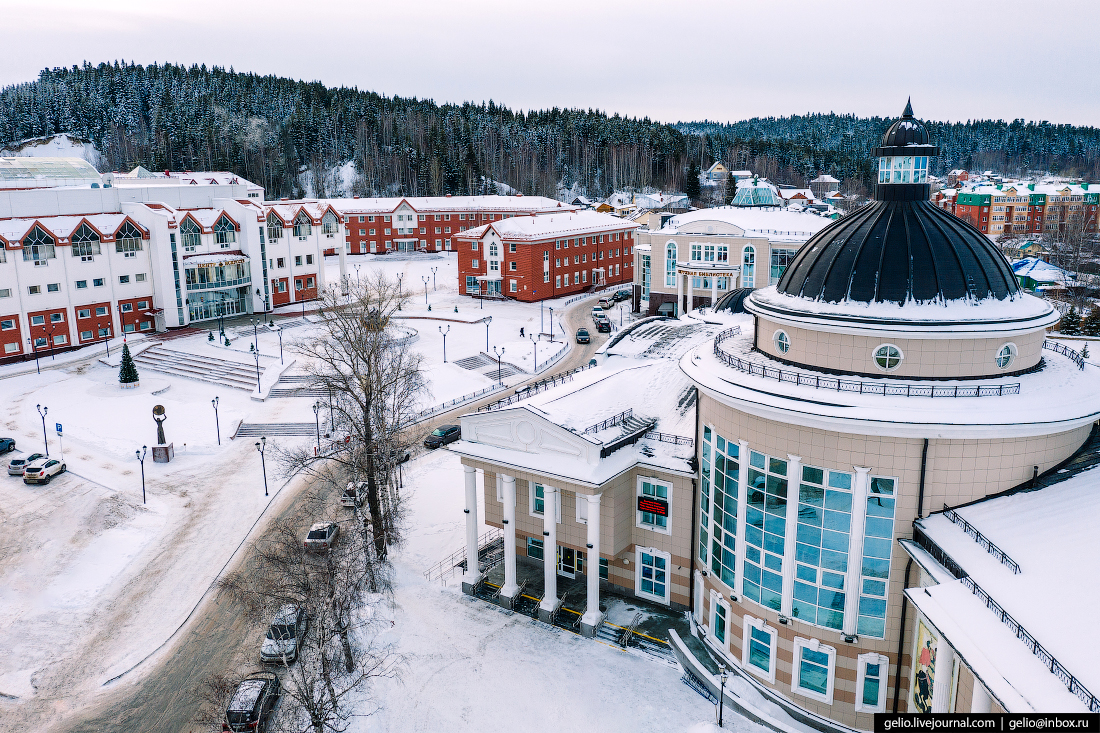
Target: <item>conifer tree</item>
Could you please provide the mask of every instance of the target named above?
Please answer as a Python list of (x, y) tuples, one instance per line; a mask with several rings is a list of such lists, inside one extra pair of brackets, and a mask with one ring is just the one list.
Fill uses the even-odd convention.
[(119, 382), (123, 384), (131, 384), (139, 381), (139, 377), (137, 369), (129, 350), (128, 346), (124, 342), (119, 375)]
[(734, 176), (731, 170), (727, 174), (725, 194), (723, 203), (728, 206), (732, 204), (736, 194), (737, 180)]
[(1100, 308), (1094, 305), (1084, 319), (1082, 325), (1082, 334), (1086, 336), (1100, 336)]
[(699, 180), (700, 172), (699, 166), (696, 162), (692, 161), (687, 170), (686, 178), (684, 184), (684, 193), (693, 201), (697, 201), (701, 193), (701, 188)]
[(1063, 316), (1059, 324), (1059, 332), (1064, 335), (1080, 335), (1081, 331), (1081, 319), (1075, 305), (1070, 308)]

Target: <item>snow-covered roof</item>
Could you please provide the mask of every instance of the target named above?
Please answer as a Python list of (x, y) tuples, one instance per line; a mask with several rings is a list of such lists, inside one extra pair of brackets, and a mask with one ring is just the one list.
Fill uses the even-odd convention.
[[(1094, 662), (1100, 647), (1100, 626), (1090, 622), (1100, 601), (1100, 585), (1094, 581), (1100, 572), (1100, 563), (1095, 524), (1100, 512), (1100, 468), (1092, 467), (1045, 488), (982, 501), (954, 511), (1021, 568), (1015, 573), (942, 512), (916, 522), (923, 532), (968, 574), (970, 578), (1092, 693), (1100, 695), (1100, 668)], [(1085, 706), (1065, 685), (962, 580), (951, 579), (921, 591), (913, 589), (909, 595), (955, 647), (970, 650), (966, 659), (993, 694), (1008, 704), (1009, 712), (1082, 711)]]
[(224, 171), (201, 171), (197, 172), (187, 171), (182, 172), (174, 171), (168, 171), (161, 173), (153, 173), (140, 166), (126, 173), (113, 173), (114, 186), (144, 186), (153, 183), (161, 183), (173, 185), (244, 185), (259, 188), (254, 184), (235, 173)]
[(822, 174), (817, 177), (810, 182), (813, 183), (839, 183), (840, 181), (830, 175), (826, 174)]
[[(100, 214), (80, 215), (50, 216), (31, 218), (16, 218), (0, 220), (0, 238), (12, 243), (22, 240), (30, 231), (36, 223), (61, 242), (67, 242), (82, 222), (86, 222), (104, 238), (111, 238), (128, 218), (124, 213), (101, 213)], [(134, 222), (138, 229), (147, 234), (147, 229)]]
[(697, 234), (712, 233), (706, 231), (707, 222), (719, 222), (735, 226), (743, 232), (736, 236), (765, 237), (772, 241), (780, 242), (803, 243), (832, 221), (816, 214), (774, 208), (724, 207), (702, 209), (677, 215), (668, 220), (660, 231), (667, 234), (693, 233)]
[(183, 255), (184, 266), (217, 265), (244, 262), (248, 258), (238, 249), (210, 254)]
[(1057, 266), (1044, 261), (1038, 258), (1031, 257), (1018, 260), (1012, 263), (1013, 272), (1018, 276), (1027, 277), (1041, 283), (1054, 283), (1064, 285), (1076, 283), (1073, 274)]
[(51, 186), (87, 186), (93, 184), (99, 185), (101, 177), (98, 171), (86, 160), (76, 157), (35, 157), (0, 157), (0, 188), (9, 188)]
[(563, 237), (582, 236), (634, 229), (640, 225), (627, 222), (620, 218), (590, 210), (585, 210), (527, 216), (520, 216), (508, 218), (458, 233), (454, 236), (463, 239), (480, 239), (491, 228), (503, 239), (526, 241), (535, 241)]
[(405, 201), (413, 210), (420, 212), (474, 211), (491, 212), (541, 212), (577, 208), (572, 205), (546, 197), (517, 195), (509, 196), (486, 195), (482, 196), (391, 197), (355, 198), (340, 198), (326, 199), (325, 203), (331, 204), (336, 210), (346, 214), (387, 214), (393, 212)]

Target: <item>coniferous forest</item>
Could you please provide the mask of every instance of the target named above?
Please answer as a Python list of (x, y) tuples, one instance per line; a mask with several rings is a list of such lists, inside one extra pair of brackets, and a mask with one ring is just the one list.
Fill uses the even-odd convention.
[[(575, 186), (595, 197), (623, 188), (683, 190), (689, 167), (706, 168), (715, 158), (783, 183), (800, 184), (822, 172), (853, 183), (870, 184), (873, 171), (869, 153), (892, 118), (827, 114), (755, 119), (729, 124), (702, 122), (667, 124), (594, 110), (562, 109), (516, 112), (495, 103), (437, 104), (430, 100), (382, 96), (372, 92), (203, 66), (114, 64), (43, 70), (35, 81), (0, 89), (0, 144), (67, 131), (92, 142), (103, 155), (104, 169), (125, 171), (139, 164), (151, 170), (230, 170), (263, 186), (270, 197), (303, 195), (302, 180), (312, 180), (314, 195), (331, 195), (332, 168), (351, 162), (357, 174), (351, 192), (360, 195), (431, 195), (493, 192), (495, 180), (526, 194), (555, 195), (561, 186)], [(961, 167), (1013, 174), (1037, 170), (1096, 178), (1100, 171), (1100, 129), (1040, 122), (976, 120), (963, 123), (926, 122), (944, 154), (934, 163), (934, 174)]]

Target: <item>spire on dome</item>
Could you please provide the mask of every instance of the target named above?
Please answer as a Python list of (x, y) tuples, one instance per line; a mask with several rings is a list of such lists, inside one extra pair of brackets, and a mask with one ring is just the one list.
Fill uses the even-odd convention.
[(913, 118), (914, 114), (911, 105), (911, 98), (912, 97), (908, 98), (906, 106), (903, 113), (903, 118)]

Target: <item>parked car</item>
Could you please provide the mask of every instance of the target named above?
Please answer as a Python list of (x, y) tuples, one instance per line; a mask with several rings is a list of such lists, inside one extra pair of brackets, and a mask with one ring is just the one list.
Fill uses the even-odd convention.
[(14, 450), (16, 446), (16, 442), (14, 438), (4, 437), (0, 439), (0, 454), (9, 452)]
[(424, 446), (430, 449), (434, 449), (461, 439), (461, 429), (459, 425), (448, 424), (440, 427), (433, 431), (424, 441)]
[(232, 731), (236, 733), (250, 732), (266, 733), (281, 693), (281, 686), (277, 675), (271, 672), (257, 673), (242, 681), (235, 690), (226, 709), (225, 720), (222, 725), (222, 731)]
[(598, 306), (592, 308), (591, 316), (594, 322), (600, 317), (605, 316), (604, 310)]
[(596, 328), (597, 332), (602, 333), (609, 333), (613, 330), (610, 322), (607, 318), (603, 318), (596, 321)]
[(612, 298), (608, 297), (604, 297), (599, 300), (598, 304), (601, 308), (605, 310), (609, 310), (613, 307), (615, 302)]
[(576, 333), (576, 343), (581, 344), (589, 344), (591, 339), (588, 330), (584, 328), (579, 328)]
[(367, 487), (367, 482), (361, 481), (359, 482), (349, 482), (345, 488), (341, 496), (341, 504), (345, 507), (355, 508), (361, 506), (366, 495)]
[(632, 299), (632, 295), (631, 291), (627, 290), (619, 290), (614, 293), (612, 297), (613, 301), (618, 302), (630, 300)]
[(59, 475), (67, 470), (66, 464), (56, 459), (44, 458), (40, 458), (25, 465), (23, 473), (23, 479), (25, 484), (31, 484), (38, 483), (49, 484), (53, 477)]
[(8, 474), (14, 476), (22, 476), (27, 464), (47, 456), (41, 453), (33, 453), (29, 455), (21, 458), (15, 458), (10, 461), (8, 465)]
[(304, 636), (308, 628), (308, 619), (305, 609), (290, 605), (284, 605), (274, 617), (262, 643), (260, 654), (261, 661), (267, 663), (281, 663), (289, 665), (297, 660)]
[(335, 522), (330, 521), (313, 524), (304, 540), (304, 546), (307, 551), (321, 552), (325, 552), (333, 546), (339, 533), (339, 527)]

